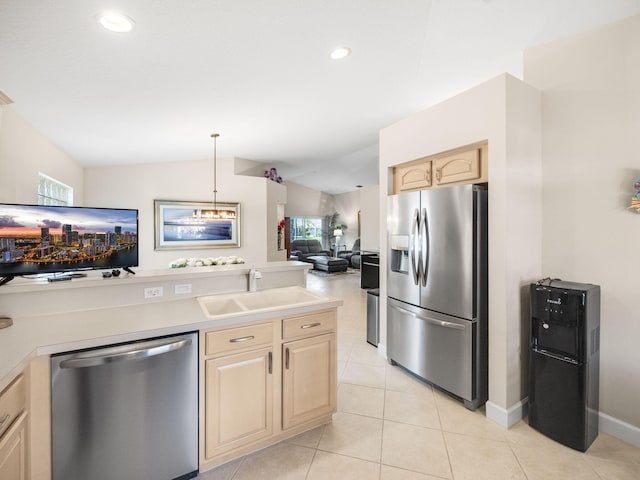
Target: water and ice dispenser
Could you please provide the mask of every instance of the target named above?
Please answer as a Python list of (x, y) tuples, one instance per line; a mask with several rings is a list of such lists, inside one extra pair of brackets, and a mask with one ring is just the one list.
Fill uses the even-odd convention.
[(586, 451), (598, 434), (599, 390), (600, 286), (555, 280), (530, 285), (531, 301), (529, 383), (529, 424), (538, 431), (563, 444), (581, 451)]

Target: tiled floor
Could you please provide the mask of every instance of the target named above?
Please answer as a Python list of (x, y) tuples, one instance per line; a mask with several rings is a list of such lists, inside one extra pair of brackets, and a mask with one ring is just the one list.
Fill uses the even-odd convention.
[(338, 411), (330, 424), (201, 474), (199, 480), (329, 480), (433, 480), (437, 479), (472, 480), (526, 479), (531, 480), (640, 480), (640, 449), (601, 433), (586, 454), (569, 449), (548, 439), (521, 422), (507, 430), (486, 419), (483, 409), (473, 412), (467, 410), (458, 402), (418, 381), (397, 367), (391, 367), (377, 354), (377, 350), (365, 342), (366, 292), (359, 288), (359, 275), (308, 276), (308, 289), (344, 299), (344, 306), (339, 308), (338, 349)]

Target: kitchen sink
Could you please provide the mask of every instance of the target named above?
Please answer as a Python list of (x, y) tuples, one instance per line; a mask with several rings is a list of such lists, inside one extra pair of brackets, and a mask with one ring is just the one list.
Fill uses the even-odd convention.
[(239, 315), (252, 312), (274, 310), (299, 306), (318, 304), (327, 300), (323, 297), (316, 295), (301, 287), (284, 287), (252, 292), (244, 292), (229, 294), (204, 296), (197, 299), (204, 313), (208, 318), (215, 319)]

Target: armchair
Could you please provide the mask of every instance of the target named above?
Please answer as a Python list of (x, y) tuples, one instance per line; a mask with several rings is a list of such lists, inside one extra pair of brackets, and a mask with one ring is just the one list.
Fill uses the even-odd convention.
[(360, 267), (361, 256), (360, 245), (360, 239), (357, 239), (354, 243), (352, 250), (343, 252), (339, 252), (338, 257), (346, 259), (349, 263), (349, 267), (359, 269)]

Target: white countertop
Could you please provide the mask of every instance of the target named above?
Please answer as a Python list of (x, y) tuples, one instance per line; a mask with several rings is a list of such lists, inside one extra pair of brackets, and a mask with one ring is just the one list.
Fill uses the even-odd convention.
[(240, 316), (215, 320), (206, 317), (195, 297), (158, 302), (103, 308), (88, 309), (68, 312), (15, 317), (13, 326), (0, 330), (0, 391), (4, 389), (28, 364), (31, 359), (39, 355), (46, 355), (75, 350), (203, 329), (263, 320), (283, 315), (306, 313), (342, 305), (342, 301), (330, 298), (320, 304), (286, 307), (276, 310), (248, 312)]

